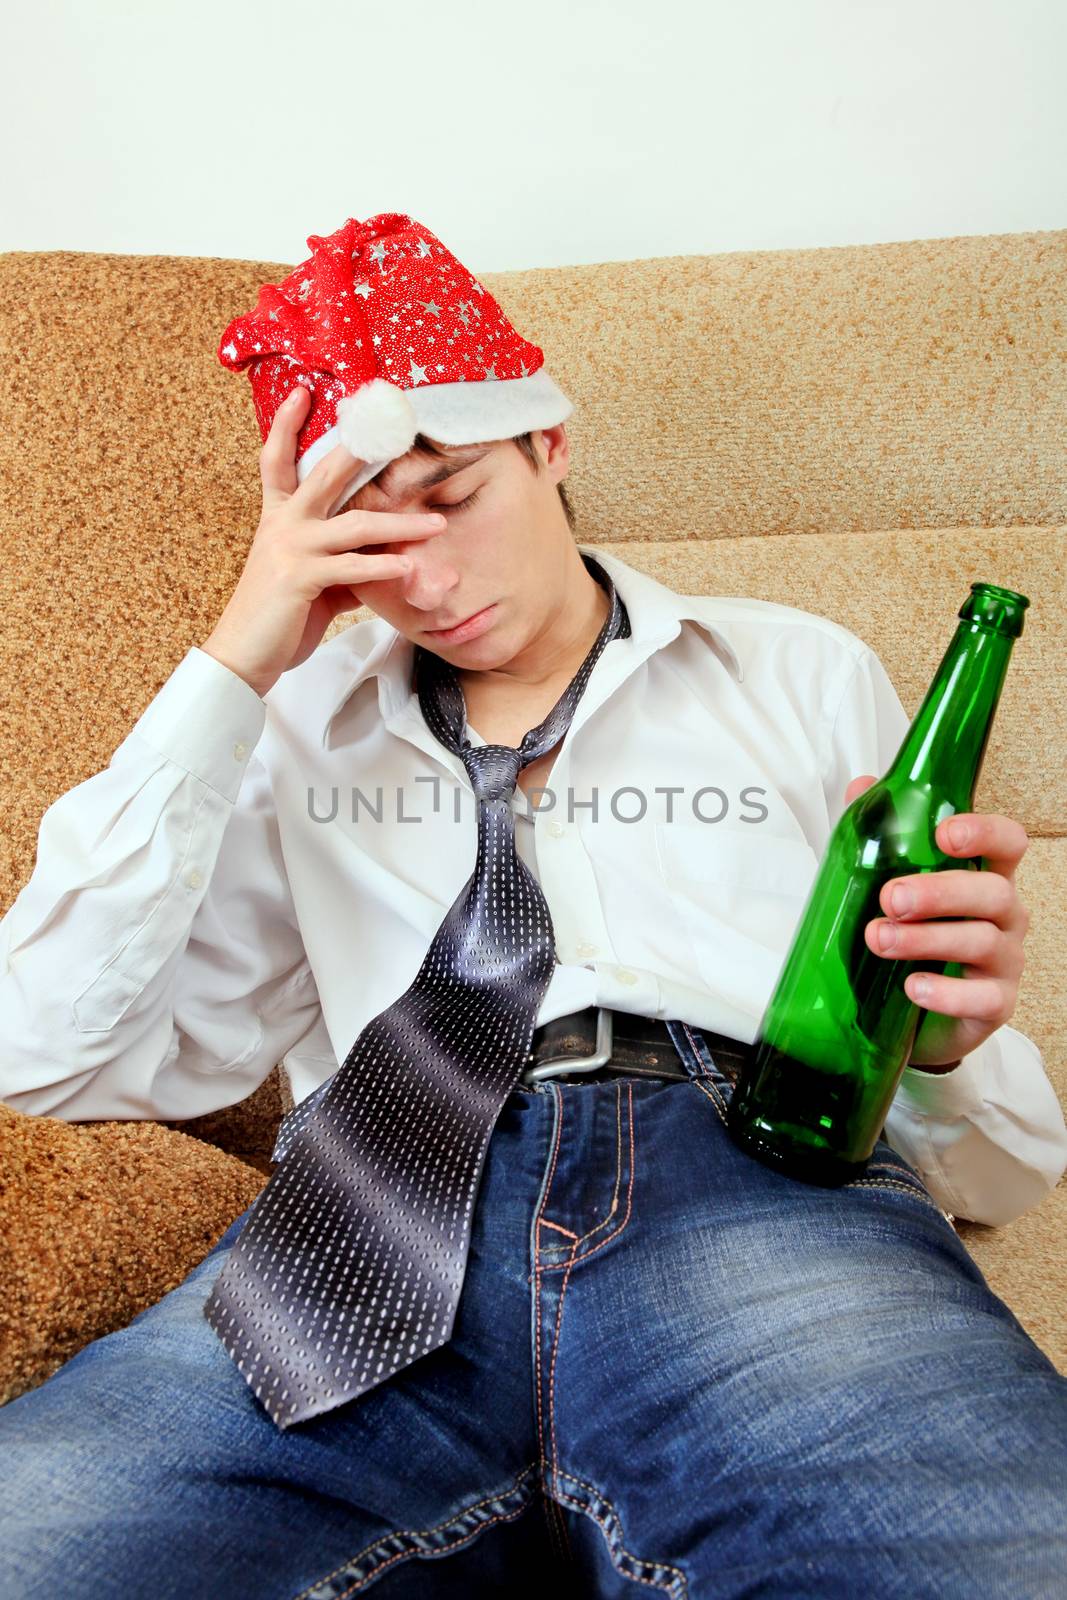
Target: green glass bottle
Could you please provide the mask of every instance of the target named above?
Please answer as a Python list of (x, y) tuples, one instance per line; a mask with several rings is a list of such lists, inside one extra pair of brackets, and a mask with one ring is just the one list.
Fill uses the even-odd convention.
[(735, 1143), (754, 1158), (800, 1180), (833, 1187), (860, 1175), (875, 1146), (913, 1045), (923, 1011), (904, 991), (904, 979), (915, 970), (962, 974), (958, 963), (894, 960), (872, 953), (863, 934), (869, 920), (884, 915), (878, 893), (891, 877), (981, 865), (943, 853), (934, 841), (935, 828), (946, 816), (973, 810), (973, 795), (1015, 639), (1021, 634), (1028, 597), (989, 583), (975, 583), (958, 614), (960, 622), (922, 704), (886, 774), (847, 806), (830, 836), (752, 1048), (732, 1093), (727, 1126)]

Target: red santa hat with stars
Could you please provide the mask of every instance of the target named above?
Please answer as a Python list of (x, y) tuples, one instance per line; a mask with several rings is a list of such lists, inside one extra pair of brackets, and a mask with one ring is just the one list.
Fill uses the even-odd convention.
[(497, 302), (429, 229), (401, 213), (381, 213), (362, 221), (350, 218), (334, 234), (306, 238), (311, 254), (280, 283), (261, 286), (255, 309), (232, 319), (219, 340), (218, 360), (233, 371), (247, 370), (261, 436), (266, 441), (277, 408), (298, 383), (311, 391), (311, 405), (297, 442), (297, 476), (300, 483), (322, 456), (341, 442), (363, 463), (331, 508), (331, 515), (384, 466), (410, 449), (418, 432), (449, 446), (487, 442), (553, 426), (569, 417), (574, 407), (544, 369), (544, 351), (519, 335)]

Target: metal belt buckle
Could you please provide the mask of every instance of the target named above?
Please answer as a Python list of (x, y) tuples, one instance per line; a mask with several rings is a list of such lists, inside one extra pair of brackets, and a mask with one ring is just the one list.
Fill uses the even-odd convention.
[(598, 1006), (595, 1052), (585, 1057), (573, 1057), (535, 1064), (526, 1068), (521, 1076), (522, 1083), (534, 1083), (565, 1073), (594, 1071), (610, 1062), (613, 1051), (613, 1029), (611, 1008)]

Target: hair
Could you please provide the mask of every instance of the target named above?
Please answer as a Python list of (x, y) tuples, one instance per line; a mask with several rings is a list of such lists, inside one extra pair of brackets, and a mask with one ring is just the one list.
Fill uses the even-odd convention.
[[(507, 440), (493, 441), (513, 444), (525, 458), (535, 474), (539, 475), (543, 470), (543, 463), (533, 443), (531, 432), (527, 431)], [(435, 460), (445, 460), (451, 452), (448, 447), (443, 447), (419, 431), (408, 453), (423, 455)], [(577, 519), (566, 492), (564, 484), (561, 480), (556, 486), (558, 495), (569, 527), (573, 535), (576, 531)], [(368, 482), (374, 482), (382, 473), (378, 473)]]

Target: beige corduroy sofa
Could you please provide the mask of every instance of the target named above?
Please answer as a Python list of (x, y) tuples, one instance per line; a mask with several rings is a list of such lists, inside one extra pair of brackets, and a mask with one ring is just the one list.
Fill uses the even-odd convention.
[[(575, 402), (569, 487), (582, 541), (599, 544), (682, 591), (755, 595), (817, 611), (847, 625), (879, 651), (909, 712), (916, 708), (973, 579), (994, 580), (1031, 596), (975, 803), (1020, 818), (1031, 837), (1018, 882), (1033, 915), (1016, 1024), (1039, 1043), (1062, 1101), (1067, 1085), (1063, 903), (1067, 880), (1063, 580), (1067, 510), (1067, 230), (837, 248), (685, 256), (481, 275)], [(0, 726), (5, 787), (0, 903), (6, 910), (33, 868), (40, 815), (54, 798), (101, 767), (190, 645), (205, 640), (239, 575), (259, 514), (258, 438), (247, 381), (223, 370), (214, 354), (222, 328), (292, 264), (177, 257), (15, 252), (0, 256), (2, 623)], [(0, 1106), (0, 1402), (39, 1384), (88, 1341), (122, 1325), (181, 1281), (267, 1181), (274, 1130), (290, 1099), (281, 1067), (246, 1102), (189, 1123), (72, 1123)], [(1064, 1184), (1038, 1207), (1002, 1229), (958, 1221), (958, 1232), (995, 1289), (1061, 1370), (1067, 1372)], [(329, 636), (368, 612), (338, 618)]]

